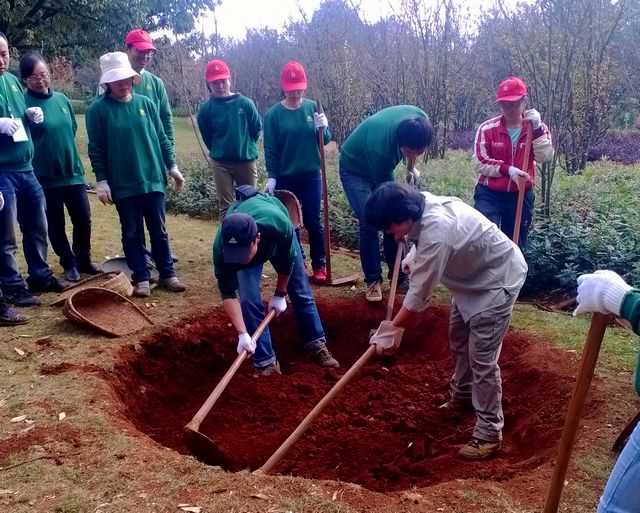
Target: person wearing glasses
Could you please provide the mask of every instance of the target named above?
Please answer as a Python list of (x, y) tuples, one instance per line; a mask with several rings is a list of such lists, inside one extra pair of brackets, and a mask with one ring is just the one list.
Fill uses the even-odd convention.
[[(37, 107), (43, 110), (45, 121), (31, 127), (34, 149), (33, 165), (36, 176), (42, 187), (46, 198), (46, 213), (48, 225), (48, 233), (52, 248), (60, 260), (66, 281), (75, 282), (80, 281), (80, 273), (95, 275), (102, 271), (91, 259), (91, 213), (86, 191), (84, 168), (76, 147), (75, 138), (77, 126), (74, 110), (68, 98), (63, 94), (50, 89), (51, 78), (47, 64), (41, 56), (36, 53), (29, 53), (20, 59), (20, 75), (26, 87), (25, 100), (27, 107)], [(65, 206), (73, 226), (72, 245), (70, 244), (65, 231)]]

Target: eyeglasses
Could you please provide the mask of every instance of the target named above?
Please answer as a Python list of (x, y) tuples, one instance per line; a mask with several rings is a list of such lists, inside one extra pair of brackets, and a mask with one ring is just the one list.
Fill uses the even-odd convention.
[(25, 80), (34, 82), (37, 81), (45, 81), (49, 79), (50, 75), (47, 71), (46, 73), (42, 73), (37, 75), (32, 75), (26, 78)]

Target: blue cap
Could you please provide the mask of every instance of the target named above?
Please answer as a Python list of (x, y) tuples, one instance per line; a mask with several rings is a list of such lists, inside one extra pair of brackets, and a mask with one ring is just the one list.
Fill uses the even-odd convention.
[(221, 225), (221, 235), (223, 243), (223, 256), (225, 263), (236, 264), (245, 264), (250, 251), (251, 243), (256, 239), (258, 232), (258, 228), (256, 222), (251, 216), (241, 213), (234, 213), (225, 217)]

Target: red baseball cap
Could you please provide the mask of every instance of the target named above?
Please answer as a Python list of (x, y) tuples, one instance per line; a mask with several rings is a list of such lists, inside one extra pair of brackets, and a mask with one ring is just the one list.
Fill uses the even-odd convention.
[(496, 95), (496, 101), (515, 101), (519, 100), (528, 94), (526, 85), (520, 78), (512, 76), (500, 83)]
[(138, 50), (143, 51), (152, 50), (156, 51), (157, 50), (150, 35), (145, 31), (141, 29), (134, 29), (128, 33), (125, 40), (125, 44), (132, 46)]
[(221, 60), (212, 60), (208, 62), (206, 69), (205, 76), (207, 82), (212, 82), (217, 80), (226, 79), (230, 79), (231, 77), (230, 71), (226, 63)]
[(297, 90), (307, 90), (307, 80), (305, 71), (302, 65), (295, 61), (289, 61), (282, 69), (280, 82), (283, 91), (286, 92)]

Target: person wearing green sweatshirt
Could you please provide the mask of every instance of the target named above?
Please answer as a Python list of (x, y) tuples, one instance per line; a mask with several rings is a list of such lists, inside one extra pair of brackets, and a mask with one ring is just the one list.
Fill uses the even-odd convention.
[[(316, 102), (303, 98), (307, 87), (307, 78), (303, 65), (292, 60), (283, 67), (280, 82), (285, 98), (270, 108), (264, 115), (264, 142), (265, 162), (268, 174), (268, 179), (266, 189), (271, 195), (276, 188), (287, 190), (295, 194), (301, 204), (304, 224), (309, 236), (310, 254), (314, 280), (319, 283), (326, 281), (326, 255), (324, 241), (324, 229), (321, 221), (320, 208), (322, 189), (318, 130), (322, 130), (324, 145), (328, 144), (331, 138), (326, 115), (316, 113)], [(299, 241), (299, 232), (296, 233)]]
[[(45, 200), (42, 188), (33, 171), (32, 160), (34, 150), (29, 127), (44, 121), (44, 115), (39, 107), (26, 107), (23, 88), (18, 79), (8, 71), (10, 60), (8, 41), (5, 35), (0, 32), (0, 191), (4, 199), (4, 207), (0, 213), (0, 287), (6, 300), (18, 306), (37, 306), (41, 301), (32, 293), (43, 292), (59, 292), (65, 287), (54, 276), (47, 262), (47, 226)], [(20, 226), (23, 239), (22, 243), (29, 274), (25, 282), (19, 270), (15, 256), (17, 245), (16, 225)]]
[(265, 309), (262, 301), (260, 284), (262, 277), (263, 264), (268, 261), (272, 264), (277, 274), (277, 283), (272, 297), (266, 310), (275, 310), (277, 316), (287, 309), (286, 295), (289, 295), (295, 314), (303, 346), (315, 364), (327, 368), (338, 368), (339, 364), (327, 349), (324, 331), (309, 282), (305, 272), (301, 254), (287, 210), (279, 200), (250, 186), (242, 186), (237, 189), (240, 200), (230, 206), (213, 243), (213, 256), (214, 272), (222, 299), (223, 307), (238, 335), (237, 352), (245, 349), (252, 355), (256, 376), (263, 376), (281, 372), (273, 349), (269, 329), (265, 329), (256, 342), (251, 341), (251, 336), (265, 317)]
[[(359, 221), (359, 245), (361, 265), (365, 276), (366, 290), (365, 297), (368, 301), (377, 302), (382, 300), (382, 269), (380, 261), (379, 238), (378, 231), (366, 222), (364, 208), (372, 192), (378, 185), (395, 180), (394, 170), (404, 157), (407, 163), (407, 181), (415, 184), (420, 172), (413, 168), (413, 164), (418, 157), (423, 154), (431, 142), (433, 135), (433, 128), (426, 113), (417, 107), (409, 105), (400, 105), (386, 108), (367, 118), (349, 135), (342, 146), (339, 164), (339, 174), (348, 201)], [(391, 278), (397, 247), (397, 243), (392, 234), (384, 233), (383, 238), (384, 255), (388, 268), (388, 277)], [(408, 276), (402, 270), (399, 275), (398, 290), (407, 291), (409, 282)]]
[(206, 67), (205, 78), (211, 95), (210, 99), (202, 104), (198, 110), (197, 121), (203, 140), (208, 149), (213, 162), (213, 170), (220, 211), (220, 217), (223, 218), (229, 206), (234, 200), (234, 186), (249, 185), (256, 187), (258, 173), (257, 162), (258, 152), (256, 144), (262, 131), (262, 124), (257, 110), (253, 101), (239, 93), (231, 93), (231, 75), (228, 66), (221, 60), (211, 60)]
[[(67, 281), (76, 282), (80, 280), (80, 272), (94, 275), (100, 273), (101, 269), (91, 260), (91, 213), (85, 185), (84, 168), (76, 147), (75, 140), (77, 125), (74, 111), (70, 101), (65, 95), (50, 89), (51, 78), (47, 64), (39, 54), (29, 53), (20, 59), (20, 75), (27, 88), (25, 95), (26, 107), (39, 107), (44, 112), (44, 122), (31, 127), (34, 149), (33, 165), (36, 176), (43, 188), (47, 206), (46, 211), (49, 237), (53, 250), (58, 256)], [(73, 227), (73, 250), (69, 243), (65, 230), (65, 206), (69, 214)]]
[(177, 278), (170, 252), (168, 235), (165, 224), (165, 189), (167, 182), (167, 174), (173, 178), (179, 191), (184, 188), (184, 179), (176, 165), (173, 147), (163, 128), (158, 112), (153, 102), (148, 97), (133, 93), (133, 84), (140, 81), (140, 76), (132, 68), (124, 52), (111, 52), (100, 57), (101, 78), (100, 83), (106, 92), (102, 97), (91, 104), (86, 114), (86, 122), (89, 141), (88, 154), (97, 180), (96, 189), (100, 201), (105, 205), (114, 203), (119, 215), (122, 234), (122, 242), (128, 266), (132, 271), (135, 297), (148, 297), (150, 293), (150, 273), (146, 263), (144, 243), (144, 224), (149, 232), (152, 255), (159, 273), (159, 286), (173, 292), (183, 292), (186, 286)]
[[(627, 284), (621, 276), (611, 270), (599, 270), (594, 273), (581, 275), (577, 281), (578, 285), (577, 306), (574, 315), (589, 312), (618, 315), (630, 322), (632, 329), (636, 334), (640, 334), (640, 290)], [(599, 502), (597, 513), (637, 513), (640, 509), (640, 424), (637, 423), (614, 466)], [(636, 370), (635, 387), (636, 393), (640, 395), (640, 354)]]

